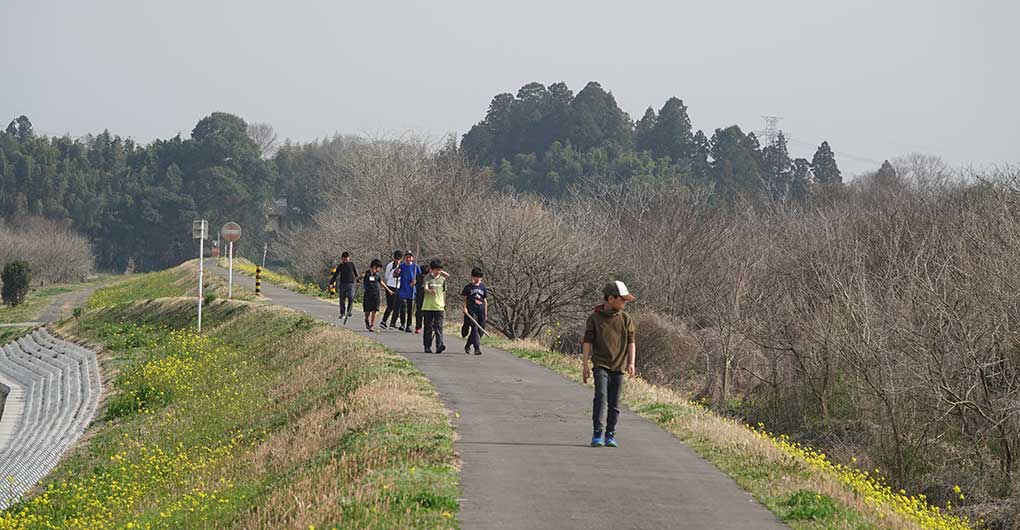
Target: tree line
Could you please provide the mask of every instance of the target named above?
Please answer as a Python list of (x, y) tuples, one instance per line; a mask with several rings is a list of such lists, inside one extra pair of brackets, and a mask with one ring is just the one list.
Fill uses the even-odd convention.
[(187, 139), (179, 135), (167, 140), (157, 140), (146, 146), (107, 132), (78, 138), (35, 135), (30, 119), (21, 115), (0, 132), (0, 217), (14, 221), (35, 215), (57, 221), (87, 236), (94, 246), (98, 266), (122, 270), (129, 266), (150, 270), (171, 266), (195, 254), (189, 230), (191, 221), (204, 216), (215, 226), (232, 219), (246, 228), (245, 239), (252, 248), (265, 238), (266, 208), (273, 195), (277, 174), (272, 162), (263, 158), (258, 145), (249, 136), (247, 123), (235, 115), (216, 112), (198, 122)]
[[(79, 138), (37, 135), (26, 115), (15, 118), (0, 134), (0, 218), (14, 220), (34, 215), (58, 221), (86, 236), (94, 247), (99, 268), (152, 270), (173, 265), (194, 254), (187, 229), (192, 219), (207, 218), (215, 228), (229, 219), (240, 223), (246, 232), (237, 252), (253, 258), (271, 236), (265, 231), (273, 197), (287, 197), (284, 226), (309, 222), (325, 205), (325, 194), (333, 185), (325, 179), (336, 178), (335, 154), (365, 139), (339, 136), (311, 142), (277, 145), (275, 132), (268, 124), (250, 123), (235, 115), (216, 111), (198, 122), (188, 138), (177, 136), (142, 145), (108, 131)], [(736, 125), (717, 130), (710, 136), (693, 129), (683, 101), (671, 97), (657, 112), (650, 107), (636, 124), (618, 107), (612, 94), (593, 81), (575, 95), (562, 81), (548, 86), (531, 82), (514, 94), (495, 95), (483, 119), (457, 142), (452, 140), (443, 148), (490, 172), (496, 189), (526, 192), (549, 198), (568, 197), (576, 188), (594, 183), (619, 184), (626, 183), (688, 188), (711, 186), (726, 200), (750, 197), (807, 197), (810, 186), (842, 182), (831, 148), (824, 141), (811, 161), (790, 158), (783, 135), (763, 147), (753, 133), (745, 133)]]
[(700, 130), (694, 131), (685, 103), (676, 97), (669, 98), (657, 112), (650, 106), (636, 123), (618, 106), (614, 97), (593, 80), (575, 95), (563, 81), (548, 86), (535, 82), (522, 86), (516, 94), (504, 93), (494, 96), (484, 117), (464, 135), (460, 144), (465, 157), (494, 171), (496, 186), (561, 198), (573, 188), (594, 178), (613, 184), (637, 182), (692, 186), (712, 185), (721, 194), (731, 198), (767, 195), (803, 198), (812, 184), (841, 184), (842, 176), (828, 142), (822, 142), (811, 160), (790, 157), (784, 135), (780, 131), (775, 140), (763, 146), (753, 132), (745, 133), (737, 124), (715, 130), (710, 137)]

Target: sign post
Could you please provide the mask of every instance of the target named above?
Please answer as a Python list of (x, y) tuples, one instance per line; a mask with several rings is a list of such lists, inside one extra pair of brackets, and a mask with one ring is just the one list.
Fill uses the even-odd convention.
[(192, 232), (193, 238), (199, 240), (199, 268), (198, 291), (198, 315), (197, 330), (201, 334), (202, 317), (203, 291), (204, 261), (204, 241), (208, 236), (208, 222), (204, 219), (193, 221)]
[(228, 242), (229, 270), (228, 275), (228, 300), (232, 297), (233, 256), (233, 243), (241, 237), (241, 228), (236, 222), (227, 222), (222, 226), (221, 231), (222, 238)]

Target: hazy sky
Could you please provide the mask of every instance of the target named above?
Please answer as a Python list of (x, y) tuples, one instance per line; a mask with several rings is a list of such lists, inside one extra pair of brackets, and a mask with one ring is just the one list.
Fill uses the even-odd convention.
[(453, 132), (462, 134), (483, 116), (491, 97), (500, 92), (514, 92), (525, 83), (565, 81), (576, 93), (591, 79), (612, 91), (621, 107), (637, 120), (649, 104), (658, 109), (669, 96), (678, 96), (688, 105), (694, 126), (707, 132), (735, 123), (748, 131), (762, 128), (761, 115), (783, 115), (781, 126), (792, 138), (791, 153), (809, 157), (820, 140), (829, 140), (845, 173), (874, 169), (872, 162), (914, 151), (938, 154), (953, 164), (1020, 163), (1020, 36), (1020, 3), (1008, 1), (717, 1), (507, 1), (351, 2), (161, 1), (86, 1), (0, 0), (0, 122), (24, 113), (42, 133), (79, 135), (106, 130), (144, 142), (189, 132), (200, 118), (217, 109), (273, 125), (281, 136), (304, 141), (337, 133), (398, 134), (411, 130), (437, 137)]

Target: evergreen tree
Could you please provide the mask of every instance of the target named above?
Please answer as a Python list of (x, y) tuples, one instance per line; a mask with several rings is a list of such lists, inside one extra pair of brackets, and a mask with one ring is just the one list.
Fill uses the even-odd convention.
[(684, 163), (688, 162), (695, 149), (691, 124), (686, 107), (681, 100), (675, 97), (670, 97), (659, 112), (652, 132), (651, 149), (656, 157), (668, 156), (674, 163)]
[(33, 133), (31, 121), (24, 115), (21, 115), (9, 123), (6, 129), (6, 133), (16, 137), (20, 140), (25, 141), (32, 137)]
[(703, 131), (699, 130), (695, 133), (693, 140), (694, 149), (689, 161), (688, 173), (691, 178), (697, 181), (707, 181), (710, 174), (710, 164), (709, 159), (711, 155), (711, 145), (709, 140), (706, 136)]
[(886, 187), (894, 186), (900, 183), (899, 177), (895, 169), (888, 160), (885, 160), (878, 171), (874, 174), (873, 181), (877, 186)]
[(540, 125), (547, 112), (550, 105), (550, 98), (548, 90), (542, 83), (532, 82), (520, 88), (511, 107), (511, 120), (508, 143), (513, 153), (541, 153), (548, 147), (544, 142), (546, 136), (540, 130)]
[(0, 293), (3, 303), (9, 306), (15, 306), (20, 304), (24, 299), (28, 292), (30, 284), (31, 269), (28, 263), (24, 261), (13, 261), (5, 264), (0, 274), (0, 280), (3, 284)]
[(571, 122), (567, 139), (576, 149), (585, 150), (595, 147), (611, 145), (625, 148), (632, 145), (632, 127), (629, 117), (618, 106), (612, 94), (603, 90), (599, 83), (591, 81), (579, 92), (571, 103)]
[(790, 193), (791, 198), (802, 199), (807, 196), (812, 178), (809, 161), (803, 158), (798, 158), (793, 161), (793, 166)]
[(738, 126), (734, 125), (724, 129), (716, 129), (710, 142), (710, 150), (712, 158), (710, 173), (719, 191), (730, 198), (752, 194), (756, 189), (760, 189), (760, 170), (758, 162), (759, 157), (758, 144), (753, 134), (745, 135)]
[(811, 162), (811, 169), (817, 182), (823, 184), (838, 184), (842, 183), (841, 173), (834, 158), (834, 154), (827, 141), (823, 141), (816, 151)]
[(762, 150), (762, 158), (763, 162), (762, 175), (766, 191), (769, 195), (775, 198), (787, 195), (791, 190), (793, 178), (793, 163), (789, 156), (785, 135), (781, 131), (773, 143)]
[(653, 150), (654, 144), (654, 140), (653, 135), (657, 119), (657, 115), (652, 107), (648, 107), (643, 116), (635, 125), (635, 146), (638, 151), (648, 151)]

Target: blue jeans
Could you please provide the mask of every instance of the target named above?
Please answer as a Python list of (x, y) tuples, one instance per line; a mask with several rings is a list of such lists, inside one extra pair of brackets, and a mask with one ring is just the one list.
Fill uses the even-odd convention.
[(339, 313), (341, 317), (346, 315), (353, 310), (353, 305), (355, 294), (356, 284), (352, 283), (338, 283), (339, 305)]
[[(616, 426), (619, 413), (619, 397), (623, 387), (624, 374), (620, 372), (614, 372), (601, 367), (595, 367), (593, 371), (594, 380), (593, 421), (593, 432), (595, 436), (600, 436), (604, 433), (615, 434)], [(608, 406), (606, 417), (605, 431), (603, 431), (602, 410)]]

